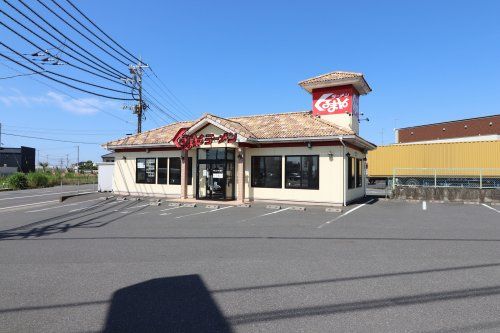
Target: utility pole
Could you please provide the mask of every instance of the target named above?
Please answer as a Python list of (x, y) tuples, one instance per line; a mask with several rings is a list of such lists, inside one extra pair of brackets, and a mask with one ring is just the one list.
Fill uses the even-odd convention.
[(66, 154), (66, 169), (68, 169), (69, 163), (69, 154)]
[(77, 160), (76, 173), (79, 174), (79, 146), (76, 146), (77, 150)]
[(0, 121), (0, 148), (1, 150), (2, 142), (2, 124)]
[(137, 115), (137, 133), (142, 133), (142, 126), (143, 114), (146, 108), (146, 106), (143, 101), (142, 90), (142, 77), (144, 72), (144, 68), (150, 67), (142, 62), (141, 57), (136, 65), (129, 65), (129, 71), (132, 76), (131, 80), (134, 86), (138, 91), (138, 104), (133, 107), (133, 113)]

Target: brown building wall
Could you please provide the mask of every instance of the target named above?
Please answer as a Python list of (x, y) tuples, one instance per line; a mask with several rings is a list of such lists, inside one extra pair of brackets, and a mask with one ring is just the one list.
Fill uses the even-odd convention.
[(454, 121), (404, 128), (398, 130), (398, 143), (404, 143), (424, 141), (455, 138), (476, 136), (483, 135), (496, 135), (500, 134), (500, 114), (492, 116), (478, 118), (474, 118)]

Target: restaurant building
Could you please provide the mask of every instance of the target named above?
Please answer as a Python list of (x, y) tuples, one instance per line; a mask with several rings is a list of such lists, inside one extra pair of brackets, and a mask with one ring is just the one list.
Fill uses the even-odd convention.
[(174, 123), (142, 133), (106, 143), (102, 146), (114, 152), (113, 192), (122, 195), (151, 196), (182, 199), (256, 201), (293, 202), (324, 204), (346, 204), (365, 196), (365, 164), (367, 151), (374, 149), (375, 145), (359, 137), (359, 97), (372, 91), (361, 73), (333, 72), (302, 81), (298, 84), (312, 96), (312, 111), (268, 114), (225, 118), (210, 114), (205, 114), (197, 120)]

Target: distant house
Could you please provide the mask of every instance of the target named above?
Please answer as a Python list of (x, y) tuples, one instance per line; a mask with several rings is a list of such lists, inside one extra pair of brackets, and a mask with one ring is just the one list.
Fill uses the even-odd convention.
[(114, 162), (115, 160), (115, 154), (112, 152), (101, 156), (102, 160), (102, 162)]
[(20, 148), (0, 148), (0, 169), (4, 170), (0, 172), (0, 173), (4, 173), (21, 172), (26, 173), (35, 171), (35, 149), (33, 148), (21, 146)]

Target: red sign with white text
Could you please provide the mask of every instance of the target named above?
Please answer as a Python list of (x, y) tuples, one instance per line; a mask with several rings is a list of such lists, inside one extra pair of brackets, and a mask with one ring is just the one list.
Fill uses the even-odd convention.
[(315, 89), (312, 91), (313, 99), (313, 115), (343, 114), (343, 113), (358, 115), (359, 111), (359, 96), (356, 90), (351, 86), (341, 86), (339, 87), (334, 87)]
[(188, 135), (186, 133), (189, 128), (181, 128), (174, 137), (173, 140), (175, 146), (184, 150), (188, 150), (194, 147), (198, 147), (204, 144), (206, 145), (210, 145), (215, 142), (216, 143), (224, 143), (222, 142), (232, 143), (236, 142), (237, 138), (237, 134), (229, 133), (224, 133), (219, 135), (209, 134), (202, 134), (198, 135), (194, 134)]

